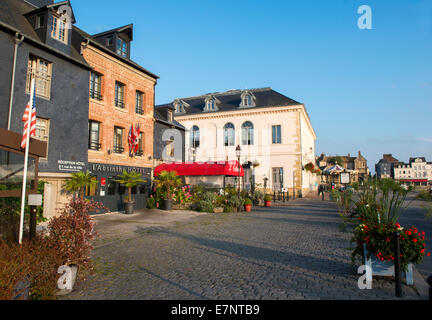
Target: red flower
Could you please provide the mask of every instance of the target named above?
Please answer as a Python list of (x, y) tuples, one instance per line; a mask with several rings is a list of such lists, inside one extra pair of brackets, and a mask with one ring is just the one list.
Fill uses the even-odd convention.
[(413, 242), (416, 243), (419, 241), (417, 239), (413, 239)]

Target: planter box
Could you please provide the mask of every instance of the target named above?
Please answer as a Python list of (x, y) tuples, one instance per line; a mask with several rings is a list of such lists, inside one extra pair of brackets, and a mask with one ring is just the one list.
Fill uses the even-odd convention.
[(223, 213), (224, 212), (224, 208), (222, 207), (216, 207), (218, 208), (214, 208), (213, 211), (215, 213)]
[(167, 211), (172, 210), (173, 200), (169, 199), (162, 199), (161, 202), (161, 208), (159, 209), (165, 210)]
[[(364, 251), (364, 255), (365, 265), (370, 267), (372, 271), (370, 275), (367, 268), (366, 271), (367, 281), (372, 281), (372, 276), (394, 276), (394, 262), (382, 261), (372, 254), (368, 259), (368, 252), (366, 248), (366, 243), (363, 246)], [(408, 266), (408, 271), (406, 272), (402, 271), (401, 273), (404, 278), (405, 276), (405, 281), (407, 285), (414, 285), (413, 278), (413, 266), (411, 262)]]

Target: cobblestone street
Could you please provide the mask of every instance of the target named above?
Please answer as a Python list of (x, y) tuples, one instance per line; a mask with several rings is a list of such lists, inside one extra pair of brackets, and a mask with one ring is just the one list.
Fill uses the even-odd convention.
[[(126, 234), (118, 235), (111, 234), (98, 240), (93, 254), (97, 273), (86, 282), (77, 285), (72, 293), (61, 299), (131, 299), (162, 300), (169, 299), (180, 300), (201, 299), (222, 300), (241, 299), (273, 300), (280, 299), (323, 299), (328, 300), (365, 299), (396, 299), (394, 293), (394, 281), (382, 278), (373, 280), (373, 290), (359, 290), (357, 284), (359, 277), (351, 266), (350, 233), (341, 233), (339, 226), (341, 222), (335, 204), (311, 199), (299, 199), (283, 207), (262, 208), (255, 207), (253, 213), (229, 214), (211, 214), (201, 215), (166, 226), (138, 227)], [(421, 299), (415, 288), (403, 285), (403, 299)]]

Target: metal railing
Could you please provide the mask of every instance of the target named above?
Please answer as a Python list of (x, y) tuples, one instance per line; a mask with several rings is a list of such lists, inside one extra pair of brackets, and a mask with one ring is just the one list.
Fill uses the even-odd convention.
[(119, 108), (124, 109), (125, 105), (123, 101), (124, 100), (116, 99), (115, 100), (115, 106)]
[(113, 150), (113, 152), (119, 154), (124, 153), (124, 149), (123, 147), (114, 145)]
[(103, 97), (102, 96), (100, 92), (100, 91), (95, 90), (91, 89), (90, 92), (90, 98), (100, 101), (101, 101)]
[(97, 141), (90, 141), (89, 140), (88, 149), (98, 151), (101, 149), (101, 144)]
[(136, 110), (136, 114), (143, 115), (144, 113), (144, 111), (142, 107), (136, 107), (135, 112)]

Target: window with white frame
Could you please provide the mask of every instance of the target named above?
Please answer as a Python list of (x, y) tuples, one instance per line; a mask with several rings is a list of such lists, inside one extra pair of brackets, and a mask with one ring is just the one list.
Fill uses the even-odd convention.
[(50, 99), (51, 79), (52, 67), (51, 63), (45, 60), (35, 56), (30, 55), (28, 62), (27, 76), (26, 83), (26, 93), (30, 93), (31, 89), (31, 81), (34, 77), (35, 79), (36, 95), (42, 97)]
[[(41, 141), (43, 141), (47, 143), (47, 147), (49, 144), (49, 133), (50, 121), (47, 119), (45, 119), (37, 117), (36, 120), (36, 134), (35, 138)], [(44, 158), (40, 160), (47, 160), (47, 158)], [(48, 151), (47, 154), (48, 156)]]
[(55, 16), (53, 16), (52, 25), (51, 37), (55, 39), (64, 43), (67, 43), (67, 31), (66, 24), (65, 20), (59, 17)]

